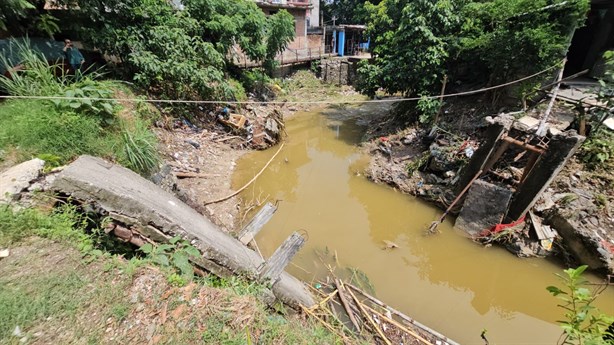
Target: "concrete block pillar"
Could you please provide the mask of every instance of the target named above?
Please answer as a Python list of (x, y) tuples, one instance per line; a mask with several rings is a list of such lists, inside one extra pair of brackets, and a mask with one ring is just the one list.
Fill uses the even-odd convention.
[(549, 143), (547, 151), (543, 153), (527, 176), (523, 184), (517, 190), (512, 199), (506, 218), (507, 221), (514, 221), (526, 214), (535, 203), (541, 194), (551, 183), (584, 141), (585, 137), (579, 135), (574, 131), (569, 131), (560, 135), (553, 137)]
[(475, 151), (468, 164), (463, 170), (456, 188), (456, 194), (460, 193), (473, 178), (486, 164), (495, 151), (497, 144), (503, 135), (510, 129), (514, 119), (510, 116), (501, 115), (495, 119), (486, 119), (492, 124), (486, 129), (485, 137), (479, 148)]

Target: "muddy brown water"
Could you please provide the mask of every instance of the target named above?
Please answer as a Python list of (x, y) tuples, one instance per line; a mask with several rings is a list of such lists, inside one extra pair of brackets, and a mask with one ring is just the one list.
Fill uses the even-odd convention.
[[(484, 247), (474, 243), (454, 228), (450, 219), (439, 226), (441, 233), (432, 237), (423, 235), (430, 223), (441, 215), (441, 211), (418, 199), (399, 193), (389, 187), (372, 183), (361, 174), (369, 159), (356, 148), (364, 133), (360, 118), (370, 109), (364, 107), (342, 111), (330, 110), (300, 113), (286, 122), (288, 137), (283, 151), (255, 183), (241, 195), (246, 204), (264, 200), (279, 201), (278, 211), (255, 239), (265, 259), (295, 230), (304, 229), (308, 235), (308, 242), (287, 270), (312, 285), (326, 275), (325, 261), (346, 274), (349, 267), (364, 272), (373, 286), (377, 297), (424, 324), (463, 344), (483, 344), (479, 334), (485, 328), (491, 344), (555, 344), (560, 334), (556, 321), (562, 318), (562, 310), (556, 307), (558, 301), (545, 290), (548, 285), (560, 285), (555, 276), (563, 267), (546, 259), (520, 259), (499, 247)], [(241, 186), (253, 177), (275, 152), (275, 148), (266, 151), (250, 153), (239, 162), (233, 180), (235, 187)], [(598, 300), (598, 306), (610, 315), (614, 315), (614, 289), (610, 288)], [(386, 251), (384, 240), (394, 242), (399, 247)], [(337, 260), (327, 260), (326, 253), (336, 254)]]

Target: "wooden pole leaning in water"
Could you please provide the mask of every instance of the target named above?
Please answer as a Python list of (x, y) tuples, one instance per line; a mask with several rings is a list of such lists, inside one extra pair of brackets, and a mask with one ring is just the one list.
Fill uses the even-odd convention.
[(438, 226), (438, 225), (442, 223), (447, 215), (456, 204), (461, 198), (468, 190), (478, 177), (482, 174), (483, 170), (481, 168), (472, 179), (464, 188), (445, 211), (438, 221), (434, 221), (428, 229), (429, 233), (434, 233)]
[(286, 143), (282, 143), (277, 151), (265, 165), (260, 171), (260, 172), (253, 177), (248, 183), (236, 191), (229, 195), (225, 197), (216, 200), (205, 202), (204, 205), (207, 205), (224, 201), (231, 198), (235, 196), (241, 192), (254, 182), (266, 169), (281, 151), (285, 144)]

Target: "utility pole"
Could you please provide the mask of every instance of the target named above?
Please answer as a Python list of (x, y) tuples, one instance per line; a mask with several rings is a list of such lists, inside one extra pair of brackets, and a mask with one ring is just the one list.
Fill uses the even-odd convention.
[(336, 27), (336, 20), (337, 18), (334, 14), (332, 18), (333, 23), (333, 27), (332, 44), (332, 51), (333, 55), (336, 54), (337, 51), (336, 46), (336, 36), (337, 32)]

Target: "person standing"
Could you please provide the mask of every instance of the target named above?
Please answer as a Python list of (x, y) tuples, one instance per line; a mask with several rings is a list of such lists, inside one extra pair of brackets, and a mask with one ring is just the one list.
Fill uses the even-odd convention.
[(78, 49), (72, 43), (70, 39), (65, 39), (64, 43), (65, 43), (63, 50), (65, 55), (65, 57), (71, 67), (75, 73), (75, 74), (79, 74), (82, 66), (85, 61), (83, 56)]

